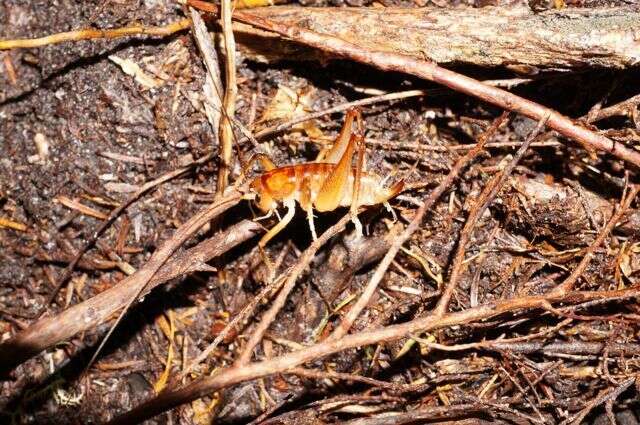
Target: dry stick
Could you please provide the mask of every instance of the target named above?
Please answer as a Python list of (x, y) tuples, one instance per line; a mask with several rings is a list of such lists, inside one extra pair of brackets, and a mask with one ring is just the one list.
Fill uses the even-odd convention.
[[(217, 53), (205, 24), (197, 10), (190, 8), (191, 17), (193, 22), (193, 34), (204, 61), (207, 72), (206, 81), (203, 87), (203, 93), (205, 97), (205, 112), (212, 128), (215, 140), (215, 145), (219, 145), (220, 127), (221, 115), (227, 113), (222, 105), (223, 97), (223, 93), (219, 62)], [(256, 146), (258, 143), (250, 130), (232, 116), (225, 117), (243, 134), (244, 138), (249, 140)]]
[(582, 274), (592, 259), (596, 250), (604, 241), (607, 236), (613, 229), (628, 209), (640, 190), (640, 185), (634, 185), (626, 198), (621, 201), (621, 204), (615, 213), (611, 217), (592, 244), (587, 248), (585, 253), (579, 264), (567, 278), (559, 286), (551, 291), (557, 295), (561, 295), (573, 290), (578, 279)]
[(454, 90), (473, 96), (504, 109), (516, 112), (538, 121), (549, 115), (547, 125), (561, 134), (580, 143), (588, 150), (599, 149), (611, 154), (640, 167), (640, 153), (577, 124), (567, 117), (549, 108), (498, 88), (489, 86), (477, 80), (443, 68), (433, 63), (396, 53), (369, 50), (345, 41), (337, 37), (319, 34), (302, 28), (278, 23), (243, 11), (235, 11), (234, 18), (238, 21), (285, 36), (297, 42), (340, 56), (377, 67), (382, 70), (406, 73), (444, 85)]
[(202, 56), (207, 72), (205, 83), (203, 86), (205, 113), (211, 126), (215, 145), (219, 145), (219, 126), (221, 117), (222, 101), (222, 83), (217, 52), (214, 45), (205, 23), (200, 15), (200, 12), (193, 8), (189, 8), (190, 13), (193, 26), (193, 37), (195, 38), (196, 44)]
[(635, 378), (629, 378), (616, 387), (610, 390), (606, 390), (589, 402), (585, 408), (581, 410), (578, 414), (562, 422), (562, 425), (569, 423), (576, 425), (581, 424), (590, 411), (599, 405), (608, 401), (614, 400), (618, 397), (635, 382)]
[[(379, 147), (386, 150), (397, 151), (405, 151), (418, 153), (427, 152), (438, 152), (467, 151), (475, 146), (472, 144), (441, 145), (431, 145), (415, 143), (406, 143), (366, 138), (365, 141), (369, 146)], [(516, 148), (522, 145), (522, 141), (508, 142), (494, 142), (485, 144), (485, 149), (504, 148)], [(555, 147), (563, 145), (561, 143), (553, 141), (546, 141), (542, 142), (532, 142), (529, 147), (533, 148), (537, 147), (540, 148)]]
[[(538, 350), (544, 348), (544, 342), (527, 343), (522, 341), (527, 341), (531, 339), (536, 339), (556, 331), (570, 323), (573, 319), (566, 319), (559, 324), (549, 329), (533, 334), (529, 334), (525, 336), (506, 339), (492, 340), (479, 342), (450, 345), (446, 345), (438, 343), (434, 343), (416, 336), (411, 337), (422, 346), (433, 349), (444, 351), (465, 351), (473, 349), (482, 349), (507, 350), (511, 347), (522, 347), (526, 345), (539, 347)], [(519, 352), (518, 348), (514, 348), (514, 351)], [(535, 350), (530, 351), (534, 352)]]
[[(208, 208), (178, 229), (175, 236), (167, 241), (163, 245), (152, 257), (146, 265), (133, 275), (129, 276), (111, 288), (81, 303), (77, 304), (55, 316), (42, 318), (9, 340), (0, 344), (0, 376), (5, 375), (22, 362), (44, 350), (80, 332), (85, 331), (105, 322), (137, 293), (141, 281), (147, 281), (151, 270), (166, 256), (169, 249), (173, 250), (177, 243), (176, 236), (184, 236), (187, 226), (202, 215), (214, 216), (237, 204), (241, 196), (235, 194), (226, 197), (216, 204), (214, 209)], [(177, 262), (169, 262), (144, 289), (148, 290), (183, 273), (198, 269), (198, 265), (250, 238), (259, 230), (259, 226), (250, 222), (242, 222), (233, 227), (234, 233), (223, 233), (177, 256)]]
[(456, 420), (462, 423), (483, 423), (479, 421), (464, 421), (474, 414), (487, 414), (492, 416), (486, 404), (476, 403), (465, 403), (463, 404), (456, 404), (424, 407), (406, 412), (391, 411), (374, 414), (342, 422), (345, 425), (414, 425), (417, 423), (423, 423), (427, 424), (436, 423), (455, 423)]
[(236, 71), (236, 46), (234, 36), (232, 29), (232, 13), (231, 0), (221, 0), (221, 11), (220, 15), (225, 53), (225, 91), (223, 101), (223, 108), (225, 112), (221, 122), (220, 135), (221, 150), (220, 153), (220, 166), (218, 172), (217, 191), (217, 195), (221, 196), (228, 184), (230, 170), (232, 166), (232, 149), (234, 137), (231, 120), (235, 114), (235, 105), (237, 94)]
[[(408, 90), (403, 91), (378, 95), (343, 103), (320, 111), (314, 112), (294, 118), (288, 121), (277, 124), (263, 129), (255, 133), (255, 138), (258, 139), (283, 131), (297, 124), (310, 120), (319, 118), (326, 115), (345, 111), (353, 107), (369, 105), (388, 101), (399, 100), (427, 95), (432, 91), (428, 90)], [(505, 80), (492, 80), (488, 81), (483, 82), (493, 86), (498, 86)], [(447, 151), (448, 147), (433, 147), (436, 149), (441, 149)], [(367, 144), (373, 141), (370, 139), (366, 139)], [(424, 150), (434, 150), (427, 146)], [(513, 146), (513, 143), (509, 144), (505, 144), (505, 146)], [(464, 149), (471, 149), (465, 146)]]
[(264, 334), (286, 302), (288, 296), (293, 289), (299, 276), (308, 266), (313, 259), (317, 251), (321, 247), (332, 237), (344, 229), (350, 218), (350, 214), (346, 214), (340, 221), (327, 230), (315, 240), (312, 243), (301, 255), (296, 264), (289, 273), (286, 281), (278, 296), (274, 301), (257, 326), (244, 348), (244, 350), (233, 366), (240, 367), (250, 362), (254, 347), (261, 341)]
[(405, 385), (392, 383), (358, 375), (343, 373), (314, 370), (296, 367), (286, 371), (285, 374), (291, 374), (307, 378), (340, 380), (364, 383), (370, 385), (395, 391), (396, 392), (407, 392), (421, 387), (424, 385)]
[(0, 40), (0, 50), (19, 48), (35, 48), (68, 41), (76, 41), (101, 38), (110, 39), (119, 38), (127, 36), (167, 36), (188, 28), (190, 25), (190, 19), (185, 18), (173, 23), (163, 26), (152, 27), (139, 25), (115, 29), (104, 30), (94, 29), (85, 29), (59, 33), (39, 38), (33, 39)]
[(176, 383), (180, 381), (197, 366), (208, 358), (209, 356), (225, 338), (230, 332), (234, 328), (246, 319), (264, 299), (284, 282), (284, 279), (277, 279), (263, 288), (258, 295), (254, 296), (248, 304), (228, 323), (216, 337), (213, 342), (194, 359), (174, 380)]
[(471, 236), (472, 231), (476, 223), (501, 189), (508, 178), (527, 150), (529, 146), (545, 127), (548, 117), (547, 115), (539, 122), (537, 126), (522, 144), (512, 159), (504, 169), (498, 178), (489, 183), (480, 195), (474, 204), (470, 212), (464, 227), (461, 232), (449, 282), (446, 286), (432, 314), (438, 317), (443, 315), (446, 311), (448, 307), (452, 296), (457, 287), (462, 272), (466, 246)]
[(427, 210), (429, 210), (440, 197), (448, 187), (449, 188), (462, 169), (483, 151), (483, 146), (490, 137), (492, 137), (508, 116), (503, 113), (480, 138), (476, 146), (457, 162), (447, 176), (431, 193), (420, 206), (410, 224), (393, 242), (386, 254), (379, 264), (369, 282), (356, 303), (349, 311), (328, 339), (335, 340), (341, 338), (347, 333), (356, 319), (369, 302), (371, 298), (397, 253), (402, 246), (420, 226)]
[(93, 233), (67, 266), (58, 280), (53, 290), (47, 299), (43, 308), (46, 308), (55, 298), (59, 291), (71, 275), (78, 262), (88, 249), (93, 246), (102, 233), (111, 225), (118, 216), (136, 200), (145, 193), (151, 189), (188, 171), (192, 166), (203, 163), (211, 159), (212, 155), (209, 154), (183, 167), (165, 174), (151, 181), (146, 183), (115, 209), (111, 211), (109, 215)]
[(448, 313), (440, 317), (421, 317), (405, 323), (393, 325), (363, 332), (347, 335), (339, 339), (332, 339), (301, 350), (295, 351), (277, 358), (248, 364), (241, 367), (230, 367), (221, 369), (213, 376), (201, 378), (193, 383), (179, 388), (166, 390), (156, 397), (113, 420), (110, 424), (122, 424), (139, 423), (162, 412), (184, 403), (200, 398), (220, 389), (242, 382), (280, 373), (325, 356), (349, 349), (389, 341), (397, 340), (419, 332), (426, 332), (448, 327), (461, 325), (492, 318), (505, 313), (526, 309), (542, 308), (549, 303), (573, 303), (594, 300), (619, 300), (640, 296), (640, 288), (629, 288), (624, 290), (604, 291), (574, 291), (561, 298), (550, 294), (521, 297), (509, 300), (502, 300), (462, 311)]
[(138, 298), (152, 277), (176, 250), (204, 225), (237, 203), (241, 198), (240, 194), (236, 192), (232, 192), (199, 212), (193, 216), (179, 227), (171, 238), (164, 243), (152, 256), (142, 269), (135, 274), (140, 275), (139, 279), (133, 284), (134, 292), (105, 336), (85, 368), (85, 373), (89, 369), (124, 316), (132, 305)]
[(591, 123), (615, 116), (628, 116), (632, 115), (633, 109), (637, 108), (640, 103), (640, 95), (636, 95), (618, 103), (605, 108), (601, 109), (591, 117), (588, 115), (584, 117), (590, 123)]
[(409, 90), (387, 94), (374, 96), (358, 100), (344, 103), (324, 110), (307, 114), (263, 129), (255, 133), (255, 137), (258, 139), (283, 131), (297, 124), (310, 120), (322, 117), (326, 115), (345, 111), (353, 107), (363, 106), (388, 101), (404, 99), (414, 97), (423, 96), (428, 92), (425, 90)]

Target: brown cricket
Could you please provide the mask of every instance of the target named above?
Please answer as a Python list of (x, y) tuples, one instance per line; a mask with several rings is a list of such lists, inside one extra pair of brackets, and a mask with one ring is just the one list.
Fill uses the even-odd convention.
[[(276, 225), (265, 234), (259, 242), (259, 247), (262, 251), (267, 243), (288, 225), (295, 213), (295, 204), (297, 201), (306, 213), (313, 239), (317, 238), (314, 223), (313, 209), (322, 212), (332, 211), (340, 207), (350, 207), (350, 212), (358, 234), (362, 234), (362, 226), (357, 216), (359, 207), (383, 204), (390, 210), (389, 200), (402, 191), (404, 184), (402, 180), (390, 187), (385, 187), (385, 178), (364, 169), (365, 159), (365, 149), (362, 119), (358, 109), (350, 109), (347, 113), (342, 130), (331, 148), (322, 150), (314, 162), (277, 167), (273, 163), (266, 155), (258, 154), (253, 157), (250, 164), (256, 160), (260, 161), (265, 169), (264, 173), (254, 178), (249, 187), (258, 208), (269, 216), (282, 204), (287, 208), (287, 212)], [(355, 119), (358, 129), (354, 134), (352, 128)], [(356, 165), (352, 166), (353, 157), (357, 152)]]

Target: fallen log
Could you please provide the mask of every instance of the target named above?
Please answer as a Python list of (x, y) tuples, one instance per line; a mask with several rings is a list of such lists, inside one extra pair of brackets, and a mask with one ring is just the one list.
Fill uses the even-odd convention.
[[(428, 59), (441, 65), (464, 64), (493, 67), (505, 66), (531, 73), (539, 69), (570, 69), (594, 67), (619, 68), (631, 67), (640, 63), (640, 8), (565, 9), (536, 13), (525, 7), (509, 8), (499, 7), (443, 9), (439, 8), (330, 8), (270, 7), (251, 10), (252, 15), (280, 24), (297, 27), (321, 34), (340, 38), (363, 49), (407, 55), (420, 59)], [(263, 61), (313, 59), (326, 59), (326, 54), (302, 46), (272, 33), (255, 29), (248, 25), (233, 23), (239, 47), (251, 58)]]

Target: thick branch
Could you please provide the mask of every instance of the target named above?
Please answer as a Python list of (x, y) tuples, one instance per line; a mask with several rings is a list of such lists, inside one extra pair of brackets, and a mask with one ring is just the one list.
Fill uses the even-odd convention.
[(561, 298), (553, 295), (529, 296), (499, 302), (444, 315), (438, 318), (428, 316), (408, 322), (345, 336), (339, 339), (333, 339), (275, 358), (238, 367), (229, 367), (218, 370), (213, 376), (203, 378), (183, 387), (164, 391), (156, 397), (109, 422), (111, 425), (139, 423), (171, 408), (204, 396), (220, 389), (242, 382), (263, 377), (282, 372), (319, 358), (352, 348), (360, 347), (386, 341), (397, 340), (411, 334), (465, 324), (497, 316), (508, 312), (542, 307), (551, 302), (571, 303), (607, 299), (611, 300), (638, 296), (639, 292), (636, 288), (617, 291), (587, 292), (573, 292)]
[[(552, 68), (573, 68), (594, 67), (623, 68), (637, 65), (640, 61), (640, 41), (636, 35), (640, 30), (640, 11), (636, 8), (594, 8), (554, 10), (536, 14), (527, 8), (486, 7), (482, 8), (406, 8), (328, 8), (270, 7), (251, 10), (251, 14), (284, 25), (291, 25), (323, 34), (339, 37), (364, 49), (407, 55), (421, 59), (427, 58), (442, 65), (461, 63), (483, 66), (510, 66)], [(234, 23), (233, 27), (239, 47), (248, 56), (260, 60), (318, 59), (326, 55), (241, 23)], [(33, 39), (0, 41), (0, 50), (38, 47), (62, 42), (101, 38), (115, 38), (129, 36), (166, 36), (187, 28), (191, 20), (183, 19), (163, 27), (136, 26), (111, 30), (84, 29)], [(188, 1), (204, 10), (217, 12), (217, 8), (209, 3)]]
[[(109, 289), (54, 316), (41, 319), (11, 339), (0, 345), (0, 375), (6, 374), (19, 364), (43, 350), (69, 338), (78, 333), (92, 328), (108, 320), (114, 313), (127, 304), (136, 293), (136, 283), (139, 279), (138, 272)], [(155, 287), (185, 273), (199, 270), (204, 262), (227, 251), (252, 237), (259, 229), (258, 225), (249, 221), (243, 221), (230, 229), (178, 255), (159, 270), (141, 293), (142, 296)], [(227, 203), (216, 212), (226, 208), (231, 204)]]
[[(518, 66), (546, 68), (570, 68), (593, 67), (625, 68), (640, 63), (640, 41), (636, 35), (640, 29), (640, 10), (627, 8), (567, 9), (536, 14), (527, 8), (486, 7), (482, 8), (411, 8), (325, 8), (271, 7), (252, 10), (251, 14), (279, 24), (298, 27), (325, 35), (333, 36), (357, 45), (362, 49), (407, 55), (420, 59), (427, 58), (439, 64), (463, 63), (484, 66)], [(253, 29), (249, 25), (236, 24), (234, 27), (239, 45), (255, 58), (267, 60), (282, 59), (314, 59), (318, 54), (264, 32)]]
[[(271, 31), (311, 47), (352, 60), (371, 65), (386, 71), (402, 72), (441, 84), (452, 89), (478, 98), (501, 108), (515, 112), (539, 121), (548, 116), (547, 125), (564, 136), (580, 143), (588, 150), (602, 150), (640, 167), (640, 153), (593, 131), (575, 123), (569, 118), (551, 109), (503, 90), (489, 86), (477, 80), (441, 67), (432, 62), (415, 58), (406, 54), (392, 53), (381, 50), (364, 48), (358, 43), (349, 42), (337, 37), (323, 34), (292, 25), (282, 24), (254, 14), (241, 11), (237, 11), (234, 16), (236, 20), (246, 23), (261, 29)], [(193, 0), (188, 1), (193, 4), (200, 3)]]

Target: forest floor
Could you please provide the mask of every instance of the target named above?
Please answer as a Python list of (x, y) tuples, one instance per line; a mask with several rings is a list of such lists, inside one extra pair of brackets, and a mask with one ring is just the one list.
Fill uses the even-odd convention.
[[(4, 342), (30, 326), (41, 314), (49, 318), (110, 288), (143, 265), (179, 226), (214, 200), (219, 162), (210, 160), (158, 186), (131, 204), (88, 250), (51, 305), (46, 303), (65, 267), (109, 213), (146, 182), (219, 150), (203, 105), (202, 87), (207, 73), (190, 31), (163, 38), (91, 40), (7, 52), (0, 55), (0, 248), (0, 336)], [(529, 309), (333, 354), (306, 365), (328, 374), (318, 377), (278, 373), (259, 380), (245, 382), (178, 407), (153, 419), (159, 423), (247, 423), (269, 412), (259, 423), (408, 423), (407, 411), (428, 421), (459, 420), (516, 423), (556, 423), (585, 416), (590, 423), (638, 423), (639, 334), (637, 297)], [(423, 88), (427, 95), (362, 106), (367, 138), (367, 169), (390, 178), (386, 186), (403, 179), (407, 190), (391, 202), (397, 219), (380, 205), (361, 213), (365, 237), (358, 240), (351, 224), (319, 250), (256, 350), (255, 359), (270, 359), (324, 340), (351, 308), (393, 240), (413, 218), (420, 203), (504, 111), (470, 97), (400, 73), (389, 73), (349, 61), (261, 63), (238, 53), (236, 119), (254, 132), (300, 111), (318, 111), (376, 94)], [(270, 281), (257, 246), (259, 234), (209, 262), (218, 271), (200, 271), (170, 280), (132, 307), (89, 372), (81, 373), (112, 322), (108, 321), (52, 347), (20, 365), (0, 387), (2, 423), (101, 423), (153, 397), (162, 384), (168, 360), (170, 376), (178, 375)], [(637, 179), (637, 170), (611, 155), (590, 152), (551, 131), (543, 131), (522, 157), (491, 202), (468, 231), (457, 287), (447, 309), (457, 312), (520, 297), (546, 293), (564, 281), (579, 264)], [(451, 276), (462, 231), (484, 189), (495, 180), (537, 125), (536, 121), (512, 113), (490, 139), (488, 147), (449, 186), (398, 254), (351, 333), (421, 318), (434, 308)], [(138, 1), (28, 2), (7, 0), (0, 4), (0, 39), (37, 37), (78, 28), (115, 28), (131, 24), (162, 25), (184, 17), (183, 7), (171, 0)], [(598, 69), (556, 74), (513, 88), (514, 92), (576, 119), (639, 94), (639, 71)], [(634, 201), (596, 249), (575, 286), (582, 291), (624, 290), (640, 283), (640, 210)], [(329, 114), (261, 140), (257, 148), (245, 142), (232, 170), (232, 181), (254, 149), (268, 153), (278, 166), (312, 161), (323, 146), (338, 135), (345, 114)], [(299, 208), (291, 224), (266, 246), (267, 255), (276, 261), (280, 275), (296, 264), (312, 240), (305, 215)], [(183, 383), (233, 363), (270, 303), (267, 299)], [(185, 244), (183, 250), (237, 223), (262, 214), (244, 200)], [(598, 121), (592, 128), (636, 147), (640, 138), (632, 114)], [(478, 79), (519, 78), (507, 69), (457, 69)], [(347, 209), (315, 214), (318, 235), (336, 223)], [(330, 371), (362, 376), (393, 384), (388, 386), (329, 378)], [(145, 82), (122, 71), (124, 66), (136, 63), (149, 79)], [(361, 6), (361, 0), (350, 2), (313, 5)], [(268, 229), (278, 219), (259, 221)], [(385, 2), (385, 6), (419, 4)]]

